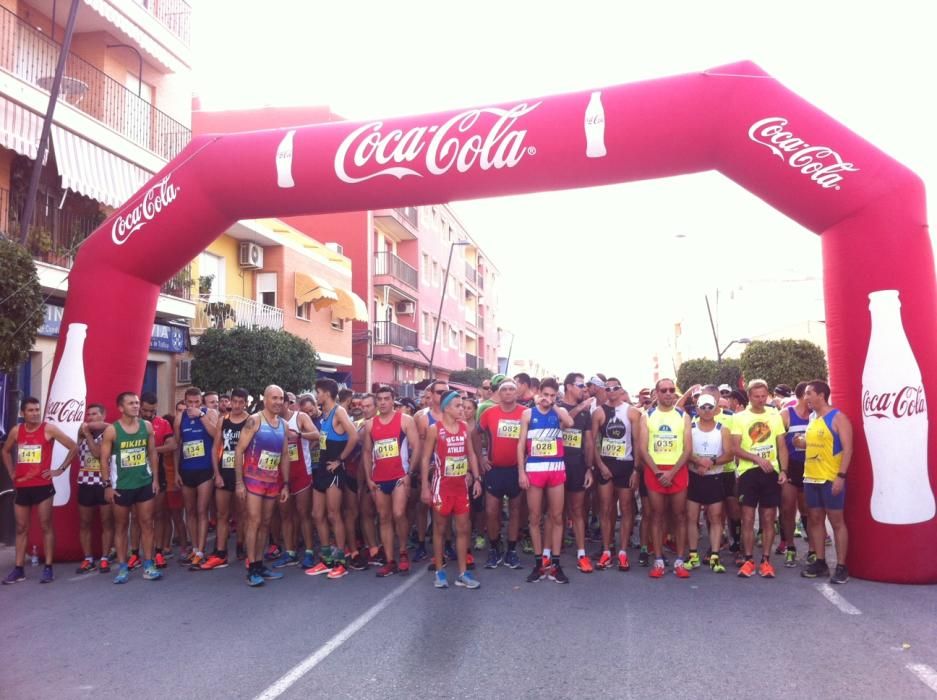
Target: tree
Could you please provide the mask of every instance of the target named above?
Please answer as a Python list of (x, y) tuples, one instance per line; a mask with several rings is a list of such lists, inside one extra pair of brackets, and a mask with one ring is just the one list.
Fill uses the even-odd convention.
[(770, 387), (783, 383), (793, 387), (799, 382), (817, 379), (826, 379), (828, 375), (826, 359), (823, 351), (818, 345), (806, 340), (785, 339), (774, 341), (753, 341), (741, 355), (741, 365), (745, 379), (750, 380), (757, 378), (764, 379)]
[(239, 387), (245, 388), (253, 398), (256, 407), (266, 386), (276, 384), (286, 391), (297, 393), (309, 389), (315, 382), (318, 354), (309, 342), (287, 332), (268, 329), (253, 329), (240, 327), (227, 331), (213, 328), (205, 331), (193, 348), (192, 381), (201, 388), (226, 391)]
[(36, 269), (31, 256), (25, 248), (0, 235), (0, 310), (0, 372), (13, 372), (28, 356), (44, 318), (44, 301)]
[(738, 387), (741, 374), (741, 368), (738, 360), (731, 359), (723, 360), (722, 363), (706, 358), (698, 358), (685, 361), (680, 366), (677, 373), (677, 386), (683, 391), (696, 384), (704, 385), (711, 384), (719, 385), (726, 384), (734, 388)]
[(451, 381), (476, 387), (480, 387), (485, 379), (489, 379), (494, 375), (491, 371), (485, 368), (479, 368), (477, 369), (470, 369), (454, 371), (449, 376), (449, 380)]

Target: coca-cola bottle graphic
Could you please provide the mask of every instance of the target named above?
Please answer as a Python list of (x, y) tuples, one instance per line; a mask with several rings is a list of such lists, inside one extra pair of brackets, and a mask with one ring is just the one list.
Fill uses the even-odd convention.
[[(83, 356), (83, 351), (88, 325), (80, 323), (71, 323), (68, 327), (63, 352), (47, 398), (44, 421), (58, 424), (59, 428), (73, 440), (77, 440), (78, 431), (84, 419), (86, 396), (86, 386)], [(54, 478), (55, 497), (52, 505), (59, 506), (67, 504), (70, 498), (70, 476), (71, 464), (62, 474)], [(57, 469), (67, 454), (67, 450), (56, 441), (52, 458), (52, 468)]]
[(586, 156), (590, 158), (599, 158), (607, 155), (605, 143), (605, 119), (604, 110), (601, 100), (601, 91), (592, 92), (590, 100), (586, 109), (584, 122), (586, 141)]
[(870, 454), (873, 474), (871, 513), (874, 520), (886, 524), (906, 525), (928, 521), (935, 516), (935, 499), (928, 477), (928, 424), (926, 400), (920, 370), (905, 333), (901, 318), (899, 294), (897, 290), (882, 290), (870, 293), (871, 335), (862, 378), (863, 425)]
[(280, 188), (293, 188), (295, 185), (292, 175), (293, 141), (296, 129), (287, 132), (279, 145), (276, 155), (277, 183)]

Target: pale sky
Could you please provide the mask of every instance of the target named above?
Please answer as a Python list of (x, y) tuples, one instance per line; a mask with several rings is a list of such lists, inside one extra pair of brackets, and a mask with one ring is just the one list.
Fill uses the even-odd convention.
[[(330, 3), (307, 0), (199, 0), (194, 3), (195, 86), (206, 108), (325, 104), (350, 120), (424, 113), (605, 86), (699, 70), (744, 59), (753, 60), (787, 86), (919, 174), (929, 186), (929, 203), (937, 189), (937, 142), (934, 135), (937, 4), (929, 2), (675, 2), (671, 3), (593, 2), (368, 2)], [(629, 388), (649, 383), (651, 354), (665, 348), (675, 322), (681, 321), (690, 356), (715, 355), (702, 295), (720, 298), (718, 321), (721, 345), (734, 338), (767, 336), (799, 320), (823, 320), (821, 277), (820, 239), (717, 173), (697, 175), (599, 188), (453, 203), (459, 218), (502, 272), (500, 322), (517, 333), (513, 357), (536, 359), (559, 374), (571, 370), (617, 374)], [(533, 284), (556, 278), (564, 291), (545, 324), (545, 310), (524, 308)], [(748, 300), (770, 295), (776, 300), (774, 315), (754, 314), (730, 298), (741, 286)], [(645, 285), (664, 287), (650, 296)]]

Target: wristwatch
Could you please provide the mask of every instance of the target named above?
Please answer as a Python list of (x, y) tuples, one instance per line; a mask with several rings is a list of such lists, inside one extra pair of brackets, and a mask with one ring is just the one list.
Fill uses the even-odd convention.
[(847, 474), (842, 472), (838, 472), (837, 474), (837, 478), (845, 479), (847, 478)]

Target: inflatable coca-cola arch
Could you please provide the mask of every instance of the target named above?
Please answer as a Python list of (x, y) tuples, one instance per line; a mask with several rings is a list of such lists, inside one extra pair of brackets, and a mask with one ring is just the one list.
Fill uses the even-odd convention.
[[(64, 327), (88, 325), (83, 355), (88, 401), (112, 406), (118, 392), (140, 386), (160, 286), (236, 220), (379, 208), (604, 184), (717, 170), (822, 237), (826, 315), (833, 401), (854, 420), (857, 445), (848, 480), (847, 518), (852, 531), (848, 564), (856, 577), (910, 583), (937, 582), (937, 559), (925, 544), (937, 541), (933, 486), (937, 481), (937, 430), (929, 430), (923, 389), (937, 387), (937, 292), (922, 182), (914, 173), (781, 85), (752, 63), (743, 62), (697, 73), (473, 109), (363, 123), (336, 122), (298, 128), (198, 137), (84, 243), (70, 275)], [(74, 487), (67, 503), (55, 509), (60, 558), (79, 558)]]

